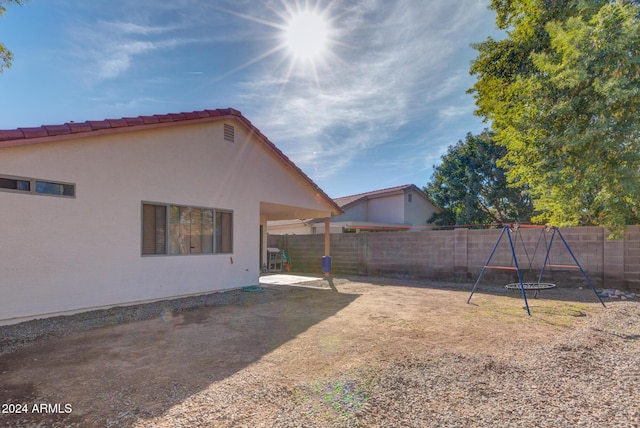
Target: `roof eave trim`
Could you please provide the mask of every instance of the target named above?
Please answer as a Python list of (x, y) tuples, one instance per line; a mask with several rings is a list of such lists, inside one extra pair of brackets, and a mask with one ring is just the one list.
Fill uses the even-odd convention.
[(233, 118), (238, 119), (238, 116), (213, 116), (195, 119), (149, 123), (138, 124), (97, 129), (93, 129), (85, 131), (65, 133), (54, 135), (49, 135), (40, 137), (22, 138), (0, 141), (0, 148), (37, 144), (67, 140), (86, 138), (97, 136), (110, 135), (121, 133), (138, 131), (177, 126), (218, 121)]

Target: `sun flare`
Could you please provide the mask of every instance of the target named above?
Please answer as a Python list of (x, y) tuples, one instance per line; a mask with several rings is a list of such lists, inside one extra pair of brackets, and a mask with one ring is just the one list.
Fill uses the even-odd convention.
[(320, 76), (329, 76), (332, 68), (331, 64), (343, 61), (333, 49), (343, 44), (339, 42), (341, 31), (335, 27), (338, 15), (333, 11), (334, 1), (325, 6), (321, 6), (321, 0), (305, 0), (304, 4), (299, 0), (280, 0), (281, 7), (268, 7), (275, 16), (272, 18), (258, 17), (226, 10), (226, 12), (248, 21), (266, 26), (276, 31), (272, 37), (266, 36), (262, 40), (276, 39), (276, 44), (226, 73), (224, 77), (258, 62), (271, 57), (278, 59), (274, 63), (278, 72), (284, 69), (279, 66), (286, 63), (282, 76), (283, 86), (294, 79), (300, 81), (310, 78), (320, 84)]
[(328, 27), (326, 21), (320, 14), (310, 11), (303, 11), (292, 16), (287, 25), (285, 32), (285, 37), (287, 46), (290, 52), (295, 58), (312, 60), (322, 56), (327, 47), (328, 41)]

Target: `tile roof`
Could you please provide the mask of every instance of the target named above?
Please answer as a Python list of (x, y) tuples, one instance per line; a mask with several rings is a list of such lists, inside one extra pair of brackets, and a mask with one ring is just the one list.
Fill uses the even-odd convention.
[(70, 122), (60, 125), (43, 125), (39, 127), (28, 127), (9, 130), (0, 130), (0, 147), (37, 143), (42, 141), (31, 141), (35, 138), (53, 137), (63, 135), (78, 137), (83, 137), (94, 131), (111, 130), (118, 128), (126, 128), (133, 130), (139, 126), (158, 124), (164, 123), (183, 124), (187, 121), (194, 120), (200, 120), (225, 116), (234, 116), (248, 124), (251, 129), (262, 135), (240, 112), (234, 109), (225, 109), (207, 110), (146, 116), (128, 117), (117, 119), (93, 120), (82, 122)]
[(227, 109), (204, 110), (188, 112), (174, 113), (100, 120), (96, 121), (70, 122), (60, 125), (45, 125), (38, 127), (30, 127), (7, 130), (0, 130), (0, 148), (41, 143), (115, 133), (160, 127), (180, 125), (226, 119), (234, 119), (244, 124), (259, 140), (291, 169), (310, 185), (333, 209), (334, 214), (342, 214), (343, 210), (309, 177), (248, 120), (237, 110), (228, 107)]

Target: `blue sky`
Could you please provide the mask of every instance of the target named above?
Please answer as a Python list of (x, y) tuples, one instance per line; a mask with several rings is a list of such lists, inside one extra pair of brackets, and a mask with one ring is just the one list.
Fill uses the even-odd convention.
[[(232, 107), (240, 111), (333, 198), (404, 184), (425, 185), (448, 146), (464, 138), (467, 132), (478, 133), (487, 125), (473, 115), (473, 97), (464, 92), (475, 83), (467, 70), (476, 53), (469, 45), (496, 34), (493, 12), (487, 9), (490, 0), (266, 0), (115, 0), (103, 1), (69, 0), (31, 0), (23, 6), (10, 5), (4, 18), (0, 18), (0, 39), (14, 54), (14, 65), (0, 74), (0, 129), (4, 129), (177, 112)], [(321, 52), (312, 56), (317, 46), (305, 47), (307, 34), (292, 32), (297, 17), (304, 12), (319, 19), (323, 26), (303, 25), (325, 35)]]

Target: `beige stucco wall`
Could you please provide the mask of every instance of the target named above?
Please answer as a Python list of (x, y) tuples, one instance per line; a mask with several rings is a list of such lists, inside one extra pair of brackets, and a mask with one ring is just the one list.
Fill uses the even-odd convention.
[[(266, 221), (260, 214), (260, 201), (329, 211), (328, 207), (307, 184), (247, 133), (243, 125), (231, 120), (236, 129), (235, 143), (223, 141), (223, 121), (178, 126), (0, 149), (0, 174), (76, 183), (76, 199), (0, 192), (0, 322), (11, 322), (41, 315), (208, 292), (256, 284), (259, 276), (259, 225)], [(234, 254), (180, 256), (141, 256), (141, 201), (188, 205), (233, 210)]]
[[(421, 227), (428, 226), (427, 221), (436, 211), (435, 206), (420, 193), (414, 191), (410, 191), (405, 194), (404, 199), (405, 222), (417, 227), (411, 230), (417, 231), (422, 230)], [(412, 201), (408, 202), (408, 195), (412, 193)]]
[(367, 200), (367, 221), (372, 222), (378, 222), (404, 224), (404, 216), (403, 194), (385, 196)]
[(367, 221), (367, 201), (365, 200), (346, 209), (344, 214), (332, 218), (333, 222), (358, 221)]

